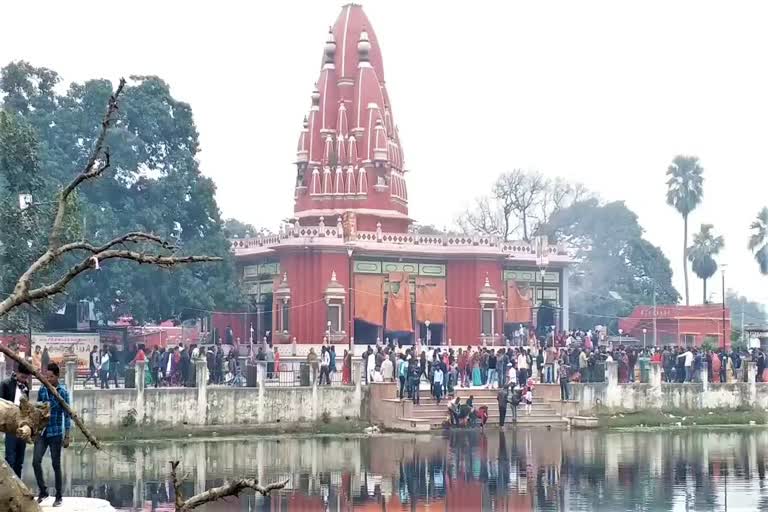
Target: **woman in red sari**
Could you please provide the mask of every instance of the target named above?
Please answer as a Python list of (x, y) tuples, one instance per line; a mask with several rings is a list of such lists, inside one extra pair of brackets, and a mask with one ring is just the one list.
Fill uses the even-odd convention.
[(720, 383), (720, 379), (721, 361), (719, 357), (716, 352), (712, 352), (712, 383)]
[(342, 367), (342, 384), (347, 385), (351, 385), (351, 361), (352, 357), (348, 350), (345, 349), (344, 351)]

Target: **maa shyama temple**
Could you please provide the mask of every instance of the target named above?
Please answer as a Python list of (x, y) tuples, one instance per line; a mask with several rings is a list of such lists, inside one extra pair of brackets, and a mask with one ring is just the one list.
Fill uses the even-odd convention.
[(387, 86), (382, 52), (375, 31), (360, 5), (345, 5), (325, 41), (320, 72), (298, 138), (293, 220), (276, 234), (231, 240), (245, 291), (251, 299), (250, 314), (216, 315), (214, 326), (222, 330), (230, 326), (235, 336), (244, 340), (271, 337), (274, 343), (321, 343), (325, 337), (332, 343), (366, 344), (388, 339), (411, 343), (470, 345), (500, 345), (523, 327), (568, 329), (568, 265), (573, 261), (562, 249), (545, 243), (510, 242), (486, 235), (428, 235), (415, 233), (409, 211), (408, 170)]

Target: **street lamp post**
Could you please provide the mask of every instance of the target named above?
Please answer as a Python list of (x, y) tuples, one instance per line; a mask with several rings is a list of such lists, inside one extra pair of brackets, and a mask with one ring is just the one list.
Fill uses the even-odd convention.
[(647, 329), (645, 328), (642, 329), (643, 335), (643, 349), (645, 352), (646, 348), (646, 339)]
[(429, 319), (425, 320), (426, 332), (426, 342), (427, 346), (430, 346), (431, 342), (431, 334), (430, 327), (431, 323)]
[(619, 335), (619, 345), (621, 345), (622, 341), (623, 329), (620, 328), (618, 331)]
[(721, 266), (721, 281), (722, 303), (722, 348), (725, 349), (726, 347), (726, 304), (725, 281), (725, 272), (727, 264), (723, 263)]

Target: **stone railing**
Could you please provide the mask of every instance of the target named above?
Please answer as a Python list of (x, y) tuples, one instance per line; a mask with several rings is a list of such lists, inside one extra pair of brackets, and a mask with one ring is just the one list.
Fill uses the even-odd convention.
[[(288, 243), (327, 243), (329, 239), (336, 239), (335, 242), (372, 243), (429, 248), (434, 247), (481, 250), (504, 253), (532, 256), (536, 255), (535, 244), (523, 241), (504, 241), (495, 236), (479, 235), (431, 235), (412, 233), (403, 233), (385, 232), (380, 229), (373, 231), (358, 231), (345, 239), (340, 217), (331, 227), (325, 224), (321, 216), (320, 225), (313, 226), (290, 225), (286, 228), (281, 228), (280, 233), (231, 240), (232, 247), (235, 252), (273, 246)], [(568, 255), (562, 246), (552, 245), (548, 247), (548, 256)]]
[(239, 238), (236, 237), (230, 240), (231, 246), (234, 251), (261, 248), (280, 244), (297, 239), (304, 241), (319, 238), (336, 239), (343, 240), (343, 229), (339, 218), (335, 225), (326, 225), (322, 216), (319, 225), (313, 226), (289, 225), (285, 228), (281, 228), (277, 234), (261, 235), (257, 235), (253, 237)]
[[(411, 233), (389, 233), (378, 230), (376, 231), (358, 231), (355, 237), (356, 241), (385, 243), (389, 244), (443, 247), (479, 247), (496, 248), (502, 252), (536, 255), (536, 249), (533, 243), (522, 241), (504, 242), (499, 237), (482, 235), (427, 235)], [(562, 255), (566, 253), (563, 247), (554, 245), (548, 247), (548, 255)]]

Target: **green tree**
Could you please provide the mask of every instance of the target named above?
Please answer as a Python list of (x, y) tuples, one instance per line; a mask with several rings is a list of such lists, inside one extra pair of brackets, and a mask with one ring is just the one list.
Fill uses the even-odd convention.
[(571, 273), (569, 284), (569, 297), (571, 308), (571, 325), (575, 328), (590, 328), (599, 323), (615, 329), (618, 317), (626, 316), (638, 305), (652, 303), (655, 291), (658, 304), (673, 304), (678, 302), (680, 296), (672, 284), (672, 271), (668, 260), (658, 247), (654, 246), (642, 237), (643, 232), (636, 215), (620, 201), (601, 204), (596, 198), (578, 202), (555, 213), (542, 230), (551, 240), (564, 243), (573, 249), (578, 262)]
[(707, 280), (713, 276), (717, 270), (718, 266), (714, 258), (724, 247), (724, 240), (722, 236), (714, 236), (713, 231), (714, 226), (711, 224), (702, 224), (698, 233), (694, 234), (693, 240), (693, 244), (688, 250), (688, 258), (691, 263), (693, 272), (703, 281), (703, 303), (707, 304)]
[(667, 170), (667, 203), (678, 211), (682, 215), (684, 227), (683, 263), (685, 290), (685, 304), (689, 305), (688, 256), (688, 219), (690, 214), (701, 202), (703, 195), (703, 169), (699, 163), (698, 157), (678, 155), (673, 160)]
[(755, 219), (750, 226), (752, 232), (749, 239), (748, 247), (753, 253), (762, 274), (768, 275), (768, 207), (763, 207), (758, 213)]
[[(186, 252), (203, 253), (224, 258), (224, 264), (183, 267), (172, 272), (145, 265), (128, 272), (129, 263), (117, 261), (105, 264), (101, 272), (86, 274), (69, 289), (70, 300), (87, 299), (95, 301), (97, 312), (105, 321), (128, 313), (138, 321), (180, 319), (204, 315), (204, 311), (216, 309), (238, 309), (244, 305), (243, 293), (233, 283), (237, 282), (235, 267), (215, 197), (215, 184), (200, 172), (197, 157), (200, 150), (197, 131), (190, 106), (172, 96), (169, 85), (158, 77), (133, 75), (125, 87), (115, 122), (106, 135), (113, 172), (79, 191), (77, 198), (80, 210), (77, 223), (83, 231), (99, 238), (113, 237), (128, 231), (147, 231), (170, 240)], [(88, 159), (91, 147), (98, 136), (103, 109), (112, 91), (112, 84), (104, 79), (71, 84), (64, 94), (57, 94), (55, 85), (61, 80), (54, 71), (16, 61), (0, 71), (0, 95), (4, 94), (3, 107), (33, 127), (40, 142), (39, 155), (40, 172), (44, 179), (58, 185), (67, 182)]]

